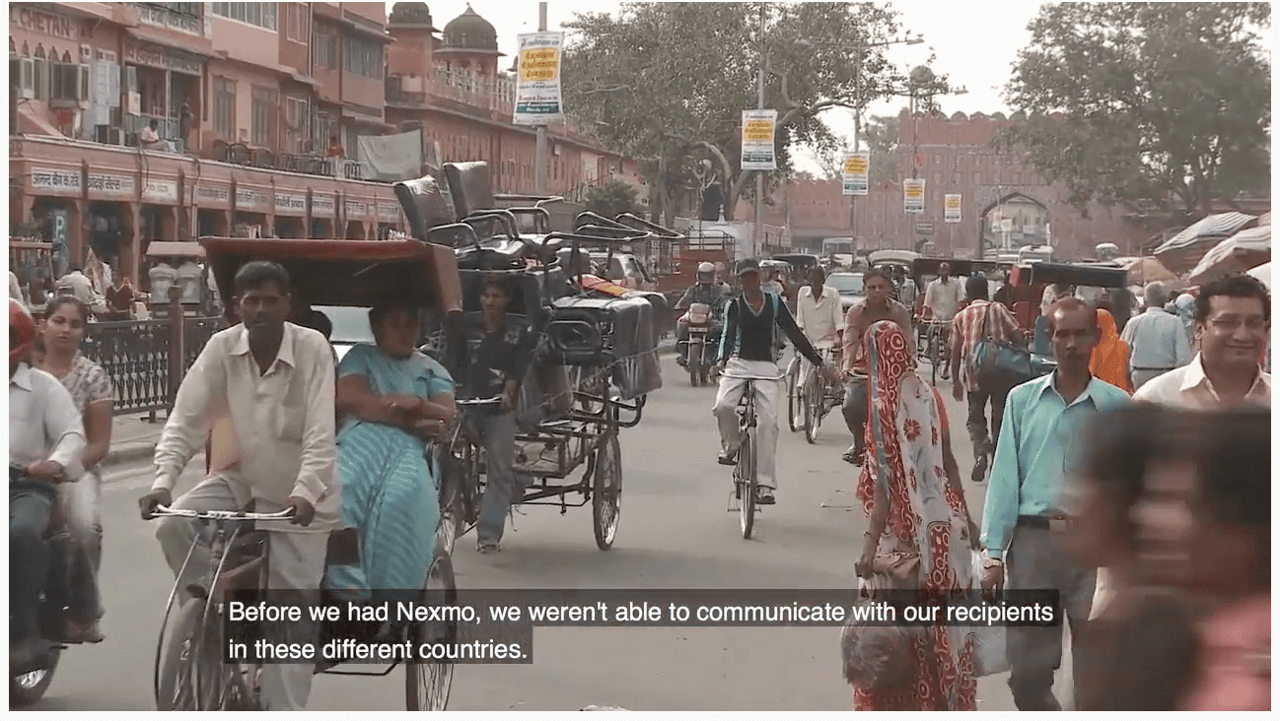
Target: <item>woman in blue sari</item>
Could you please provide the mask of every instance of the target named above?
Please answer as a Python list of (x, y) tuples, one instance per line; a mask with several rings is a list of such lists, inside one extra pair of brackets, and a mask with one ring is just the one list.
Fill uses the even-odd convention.
[(453, 380), (442, 365), (414, 349), (420, 333), (419, 309), (407, 304), (377, 306), (368, 313), (376, 344), (359, 344), (350, 349), (338, 367), (337, 406), (341, 419), (337, 437), (339, 470), (342, 481), (342, 509), (345, 522), (359, 530), (361, 559), (358, 565), (332, 566), (327, 575), (327, 587), (368, 595), (369, 591), (423, 589), (430, 566), (439, 518), (438, 480), (427, 460), (432, 436), (447, 427), (454, 415)]

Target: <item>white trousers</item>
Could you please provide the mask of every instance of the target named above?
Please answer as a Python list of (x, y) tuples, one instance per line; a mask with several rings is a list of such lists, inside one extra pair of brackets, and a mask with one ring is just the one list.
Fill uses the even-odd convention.
[[(328, 534), (313, 532), (295, 533), (270, 531), (269, 536), (268, 590), (290, 590), (298, 593), (299, 601), (317, 602), (327, 554)], [(314, 663), (296, 664), (264, 664), (262, 674), (262, 696), (268, 710), (304, 710), (309, 696), (315, 667)], [(251, 497), (243, 484), (234, 484), (215, 474), (195, 486), (192, 490), (175, 500), (173, 508), (189, 510), (237, 510), (247, 505)], [(197, 540), (196, 522), (189, 519), (165, 518), (160, 520), (157, 536), (167, 561), (176, 577), (193, 543)], [(190, 596), (186, 591), (186, 583), (199, 582), (208, 567), (208, 550), (197, 549), (191, 558), (178, 599), (183, 604)], [(298, 628), (299, 636), (312, 634), (319, 629), (306, 626)], [(290, 638), (291, 643), (317, 643), (312, 639)]]
[[(728, 360), (719, 381), (719, 386), (713, 412), (717, 420), (722, 449), (727, 452), (736, 452), (741, 441), (739, 434), (739, 422), (736, 410), (748, 381), (730, 376), (743, 375), (762, 377), (776, 377), (780, 374), (776, 363), (765, 361), (745, 361), (735, 357)], [(775, 461), (778, 434), (777, 401), (781, 385), (779, 381), (754, 380), (757, 426), (757, 478), (760, 486), (773, 489), (777, 487)]]

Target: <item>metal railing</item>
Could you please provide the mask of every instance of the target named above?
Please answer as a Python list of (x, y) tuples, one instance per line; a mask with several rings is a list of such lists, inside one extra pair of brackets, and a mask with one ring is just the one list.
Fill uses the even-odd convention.
[[(223, 319), (216, 317), (182, 317), (180, 326), (166, 318), (152, 320), (97, 322), (88, 325), (81, 349), (85, 356), (102, 366), (112, 380), (115, 392), (113, 409), (115, 414), (149, 412), (154, 420), (156, 411), (171, 409), (179, 384), (213, 334), (222, 328)], [(181, 363), (175, 368), (173, 349), (180, 344), (182, 350)]]

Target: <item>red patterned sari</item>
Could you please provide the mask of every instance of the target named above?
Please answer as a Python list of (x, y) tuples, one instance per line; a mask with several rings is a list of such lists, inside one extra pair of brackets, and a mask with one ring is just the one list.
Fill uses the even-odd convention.
[[(878, 553), (906, 552), (920, 555), (918, 588), (939, 593), (967, 590), (972, 586), (972, 564), (965, 504), (946, 481), (942, 445), (943, 403), (936, 391), (915, 371), (915, 359), (900, 328), (891, 321), (873, 323), (866, 336), (870, 374), (866, 441), (868, 452), (857, 487), (857, 495), (869, 520), (872, 515), (877, 484), (888, 501), (888, 522), (878, 547)], [(914, 645), (914, 677), (900, 686), (864, 690), (854, 687), (854, 710), (921, 711), (976, 710), (976, 682), (973, 657), (975, 640), (971, 628), (932, 626), (928, 642)]]

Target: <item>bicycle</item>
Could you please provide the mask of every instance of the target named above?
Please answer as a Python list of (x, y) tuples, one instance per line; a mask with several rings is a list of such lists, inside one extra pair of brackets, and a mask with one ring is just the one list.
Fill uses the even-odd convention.
[(945, 364), (949, 358), (949, 351), (947, 345), (951, 321), (927, 320), (921, 321), (925, 338), (924, 342), (920, 347), (920, 352), (929, 360), (932, 370), (932, 383), (936, 386), (941, 369), (945, 381), (947, 371)]
[[(235, 591), (265, 589), (268, 581), (269, 551), (268, 534), (250, 525), (260, 521), (284, 521), (293, 515), (292, 508), (276, 513), (256, 513), (248, 511), (196, 511), (157, 506), (151, 518), (186, 518), (198, 522), (198, 532), (172, 588), (156, 648), (153, 687), (157, 710), (203, 711), (218, 710), (262, 710), (261, 683), (264, 663), (253, 661), (224, 661), (226, 613), (230, 595)], [(445, 710), (453, 676), (453, 663), (406, 661), (406, 710)], [(424, 643), (453, 643), (458, 637), (457, 624), (393, 622), (386, 630), (386, 640), (412, 643), (415, 647)], [(455, 579), (449, 557), (438, 546), (429, 568), (423, 594), (428, 603), (437, 603), (443, 594), (444, 604), (456, 603)], [(359, 536), (355, 529), (341, 529), (330, 534), (325, 567), (359, 562)], [(186, 570), (202, 539), (207, 538), (209, 564), (203, 578), (185, 587), (192, 597), (179, 608), (171, 629), (169, 620)], [(342, 661), (316, 661), (315, 672), (339, 675), (386, 676), (402, 662), (396, 661), (382, 673), (333, 671)], [(321, 623), (315, 644), (319, 648), (331, 630)]]
[[(817, 432), (823, 419), (834, 407), (834, 397), (836, 388), (822, 368), (807, 364), (806, 375), (800, 391), (800, 403), (803, 414), (803, 424), (806, 441), (814, 445)], [(829, 348), (820, 349), (825, 364), (831, 361), (835, 352)]]
[(502, 401), (501, 395), (485, 399), (455, 399), (458, 412), (448, 443), (436, 446), (442, 467), (441, 478), (440, 510), (441, 518), (439, 541), (451, 554), (457, 538), (461, 537), (474, 528), (478, 520), (479, 508), (477, 490), (469, 480), (477, 478), (479, 474), (481, 444), (473, 442), (461, 443), (466, 423), (469, 408), (500, 405)]
[(744, 539), (750, 539), (754, 527), (758, 490), (757, 461), (758, 449), (754, 382), (759, 381), (780, 382), (786, 377), (785, 373), (778, 376), (756, 376), (721, 374), (721, 378), (735, 378), (747, 381), (738, 404), (740, 443), (733, 475), (734, 487), (734, 499), (738, 501), (740, 525)]

